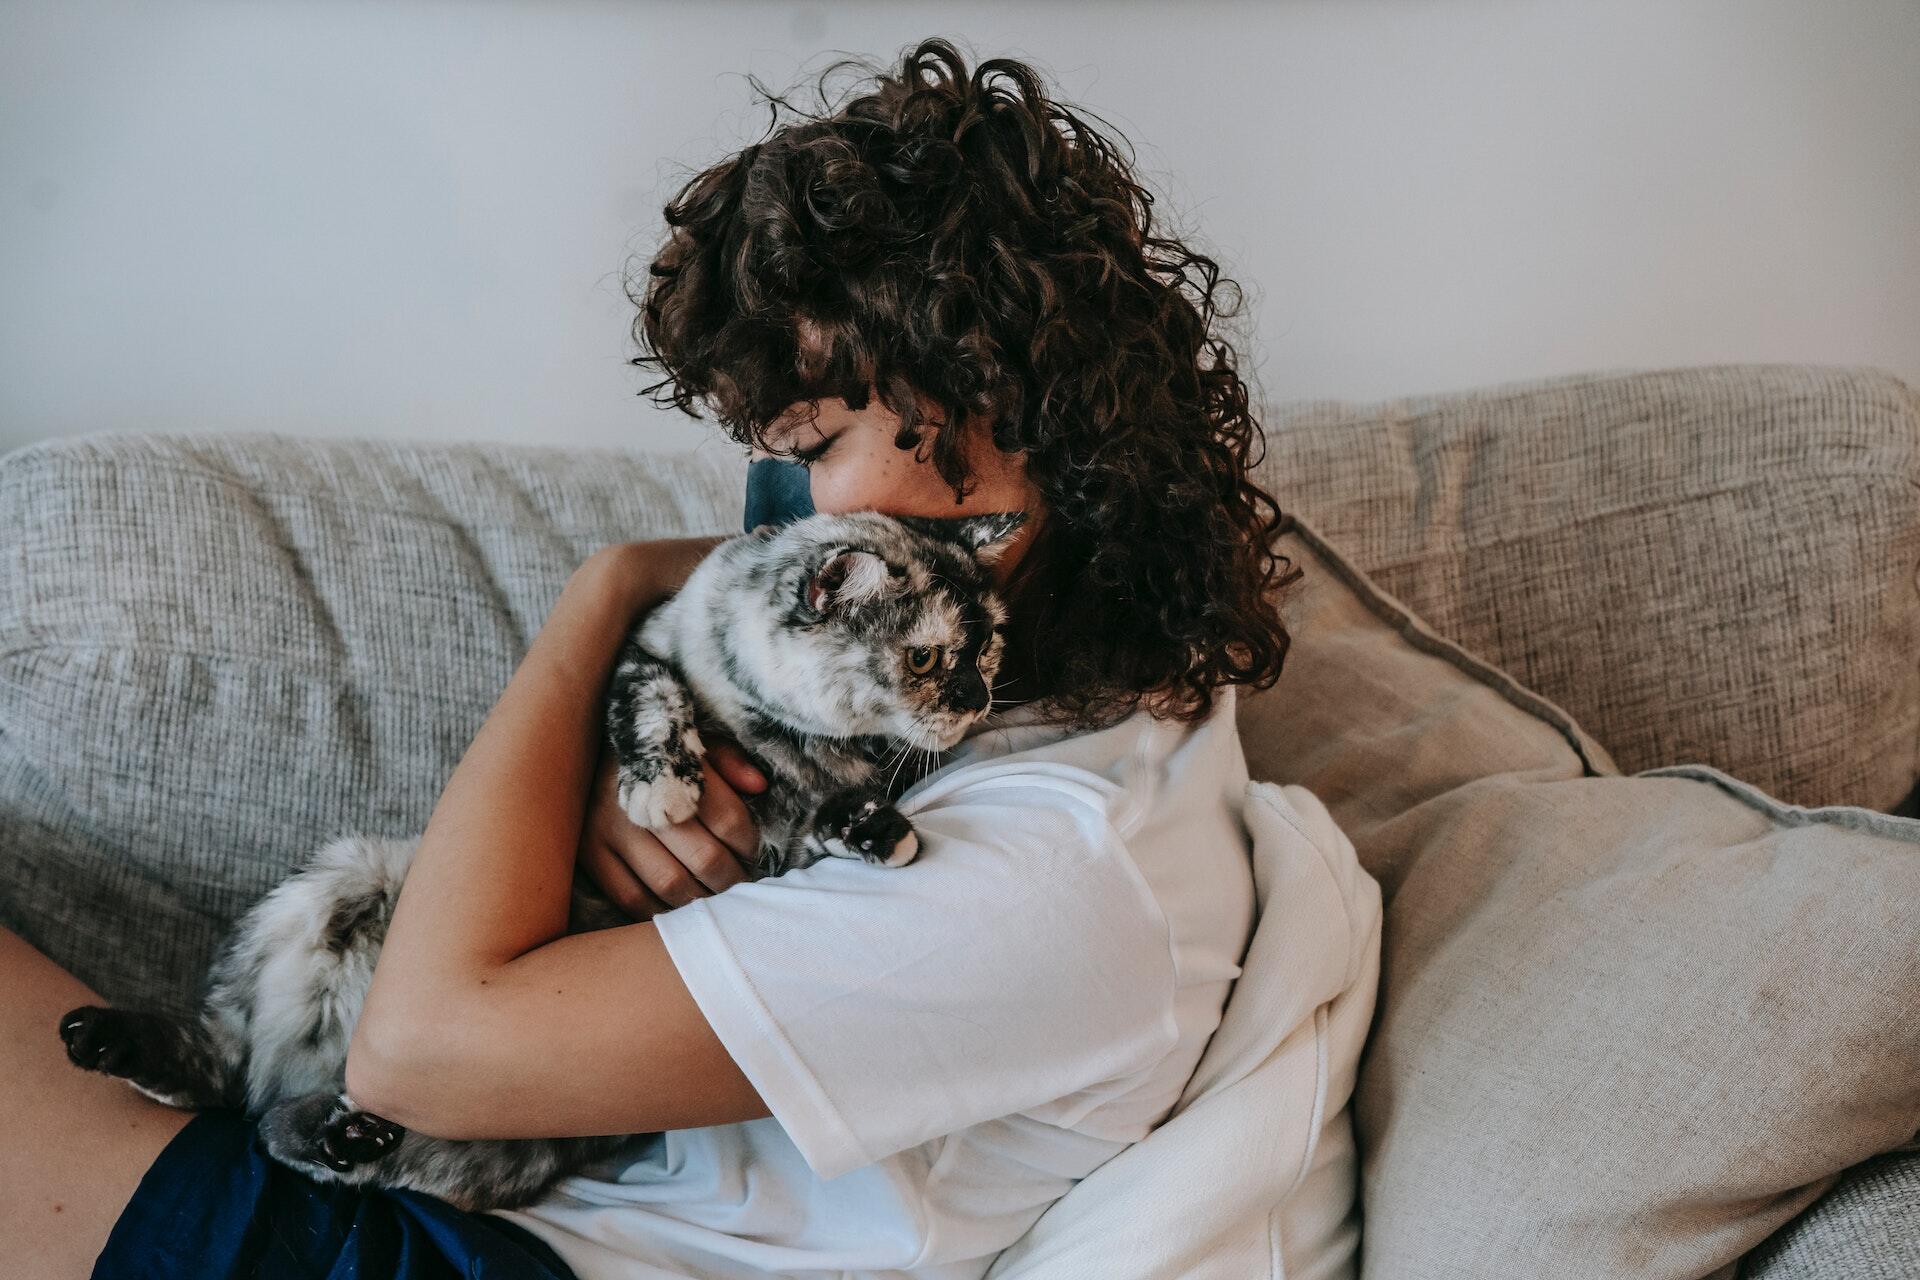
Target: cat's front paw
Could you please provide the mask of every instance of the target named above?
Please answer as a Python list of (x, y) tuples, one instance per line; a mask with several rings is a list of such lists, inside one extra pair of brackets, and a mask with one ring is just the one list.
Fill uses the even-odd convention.
[(918, 835), (909, 827), (905, 835), (894, 843), (891, 852), (881, 859), (884, 866), (899, 867), (911, 862), (918, 855)]
[(621, 770), (617, 794), (622, 811), (638, 826), (656, 828), (674, 825), (689, 819), (695, 814), (702, 792), (700, 782), (665, 773), (651, 779), (642, 778)]
[(857, 857), (866, 861), (892, 867), (899, 867), (911, 862), (918, 853), (918, 838), (909, 821), (889, 802), (869, 799), (861, 804), (852, 814), (843, 833), (828, 844), (840, 856)]

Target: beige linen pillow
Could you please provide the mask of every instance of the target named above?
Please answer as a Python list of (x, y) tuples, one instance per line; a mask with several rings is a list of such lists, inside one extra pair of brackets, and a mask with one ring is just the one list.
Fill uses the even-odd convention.
[(1794, 808), (1708, 766), (1678, 765), (1621, 777), (1608, 754), (1559, 708), (1439, 636), (1301, 523), (1276, 545), (1306, 571), (1287, 609), (1295, 640), (1279, 684), (1240, 701), (1240, 724), (1252, 777), (1305, 786), (1325, 803), (1381, 887), (1386, 908), (1380, 996), (1355, 1091), (1355, 1126), (1361, 1154), (1363, 1278), (1706, 1276), (1730, 1265), (1828, 1189), (1849, 1166), (1914, 1139), (1920, 1115), (1920, 822), (1853, 807)]

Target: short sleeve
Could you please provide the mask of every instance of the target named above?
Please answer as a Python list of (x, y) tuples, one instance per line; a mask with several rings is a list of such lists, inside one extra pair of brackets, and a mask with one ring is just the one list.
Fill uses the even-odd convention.
[(909, 815), (922, 842), (915, 862), (894, 869), (837, 858), (700, 899), (654, 918), (667, 951), (714, 1031), (818, 1177), (832, 1178), (933, 1138), (1033, 1107), (1156, 1064), (1176, 1044), (1175, 972), (1167, 921), (1106, 813), (1057, 789), (1054, 780), (998, 776), (985, 786), (964, 787)]

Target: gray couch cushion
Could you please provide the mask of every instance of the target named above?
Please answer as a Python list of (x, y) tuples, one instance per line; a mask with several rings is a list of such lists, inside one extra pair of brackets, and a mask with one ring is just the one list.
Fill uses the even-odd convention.
[(1434, 628), (1573, 713), (1628, 772), (1676, 762), (1705, 762), (1792, 803), (1894, 809), (1920, 773), (1920, 394), (1883, 370), (1802, 365), (1734, 365), (1648, 371), (1589, 373), (1371, 403), (1317, 402), (1285, 406), (1268, 419), (1272, 444), (1259, 474), (1361, 568)]
[(1859, 1165), (1807, 1213), (1794, 1220), (1746, 1256), (1738, 1273), (1742, 1280), (1912, 1280), (1920, 1275), (1920, 1152), (1878, 1156)]
[(174, 437), (103, 434), (15, 450), (0, 470), (0, 918), (112, 999), (187, 1005), (225, 925), (313, 846), (341, 833), (416, 834), (571, 570), (596, 547), (615, 540), (730, 531), (745, 490), (742, 455), (708, 448), (665, 465), (615, 452), (299, 440), (257, 435)]

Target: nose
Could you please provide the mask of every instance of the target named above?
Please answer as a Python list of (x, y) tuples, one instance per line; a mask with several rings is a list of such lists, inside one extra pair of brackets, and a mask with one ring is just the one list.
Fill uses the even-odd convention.
[(949, 700), (955, 711), (974, 712), (985, 708), (989, 702), (988, 688), (976, 670), (971, 670), (956, 679)]

